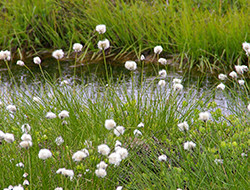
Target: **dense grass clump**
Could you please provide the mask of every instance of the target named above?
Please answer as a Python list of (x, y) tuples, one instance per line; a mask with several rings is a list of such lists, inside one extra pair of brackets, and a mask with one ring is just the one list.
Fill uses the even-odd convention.
[[(76, 0), (70, 1), (58, 1), (54, 0), (42, 1), (35, 0), (31, 1), (3, 0), (0, 5), (1, 9), (0, 16), (1, 14), (0, 26), (2, 29), (0, 35), (0, 47), (19, 52), (18, 56), (26, 56), (45, 49), (52, 48), (62, 48), (66, 49), (74, 43), (79, 41), (83, 44), (86, 51), (94, 53), (94, 58), (96, 55), (96, 42), (102, 38), (108, 38), (111, 42), (111, 49), (110, 54), (119, 57), (132, 53), (139, 56), (141, 51), (147, 55), (152, 54), (152, 48), (157, 45), (163, 45), (165, 56), (175, 57), (180, 64), (180, 67), (191, 67), (196, 64), (202, 69), (208, 68), (211, 70), (220, 70), (225, 67), (232, 67), (236, 62), (241, 63), (247, 63), (247, 58), (242, 50), (241, 45), (244, 41), (250, 41), (249, 34), (250, 29), (249, 20), (250, 5), (248, 0), (229, 1), (213, 0), (202, 1), (198, 0), (172, 1), (165, 1), (161, 0), (151, 1), (126, 1), (122, 0), (116, 1), (97, 0), (85, 1)], [(103, 24), (107, 25), (108, 30), (103, 36), (97, 37), (94, 32), (96, 24)]]
[[(204, 92), (196, 90), (196, 86), (182, 86), (180, 80), (166, 81), (169, 85), (162, 85), (159, 80), (166, 80), (161, 75), (145, 79), (142, 72), (142, 76), (134, 75), (134, 71), (128, 71), (131, 75), (129, 82), (125, 82), (123, 75), (114, 83), (112, 76), (106, 81), (101, 81), (98, 88), (90, 83), (80, 85), (72, 83), (53, 81), (44, 73), (45, 84), (34, 83), (32, 89), (24, 84), (21, 88), (16, 86), (15, 91), (7, 87), (1, 95), (0, 136), (0, 153), (1, 157), (0, 188), (5, 188), (11, 185), (15, 186), (23, 183), (26, 178), (29, 182), (28, 189), (54, 189), (59, 186), (65, 189), (116, 189), (119, 185), (126, 189), (226, 189), (248, 189), (247, 157), (249, 144), (248, 136), (249, 132), (249, 85), (245, 82), (243, 86), (238, 84), (237, 80), (228, 79), (224, 90), (213, 88)], [(128, 155), (116, 166), (112, 164), (108, 156), (98, 153), (100, 144), (107, 144), (113, 153), (121, 146), (128, 151)], [(117, 137), (114, 132), (111, 124), (106, 124), (108, 119), (113, 119), (116, 124), (125, 128), (125, 132)], [(31, 134), (32, 147), (22, 149), (23, 133)], [(101, 161), (105, 161), (108, 165), (102, 177), (96, 174), (97, 166)], [(83, 149), (89, 153), (83, 160), (76, 162), (73, 154)], [(225, 106), (216, 104), (216, 98), (221, 97), (227, 97), (229, 104)], [(50, 149), (52, 157), (42, 160), (41, 149)], [(58, 173), (60, 168), (66, 168), (74, 175), (64, 176)], [(63, 141), (60, 145), (55, 142), (56, 138), (61, 136)], [(30, 130), (23, 131), (23, 124), (31, 126)], [(7, 133), (13, 134), (15, 139), (11, 139)], [(117, 146), (117, 139), (122, 144)], [(162, 159), (161, 155), (165, 155), (166, 159)]]

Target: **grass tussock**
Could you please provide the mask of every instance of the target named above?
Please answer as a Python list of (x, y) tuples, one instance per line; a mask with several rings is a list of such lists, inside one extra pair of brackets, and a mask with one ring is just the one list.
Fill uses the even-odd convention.
[[(142, 76), (136, 76), (133, 71), (128, 71), (131, 75), (128, 83), (122, 75), (115, 83), (112, 77), (108, 78), (107, 83), (101, 80), (99, 88), (90, 84), (81, 85), (51, 80), (44, 71), (43, 79), (47, 82), (43, 85), (35, 82), (31, 88), (24, 84), (14, 90), (8, 87), (1, 93), (0, 110), (0, 153), (1, 157), (0, 188), (5, 188), (11, 185), (23, 184), (25, 179), (29, 181), (28, 189), (54, 189), (59, 186), (65, 189), (116, 189), (119, 185), (126, 189), (245, 189), (249, 186), (248, 179), (247, 163), (249, 142), (248, 138), (249, 130), (249, 86), (246, 81), (241, 86), (236, 79), (229, 78), (224, 82), (227, 87), (223, 90), (214, 87), (204, 92), (195, 90), (197, 86), (184, 86), (184, 89), (174, 89), (176, 84), (180, 85), (181, 81), (169, 81), (168, 85), (157, 85), (159, 80), (164, 78), (158, 76), (147, 79)], [(117, 165), (113, 165), (109, 157), (112, 153), (117, 153), (122, 146), (129, 154)], [(109, 119), (114, 119), (116, 126), (122, 126), (126, 129), (123, 134), (117, 135), (111, 125), (106, 124)], [(102, 160), (107, 164), (106, 173), (101, 177), (96, 174), (97, 166)], [(25, 132), (32, 136), (32, 147), (24, 148), (22, 144)], [(75, 162), (74, 153), (83, 149), (89, 153), (86, 157)], [(98, 146), (105, 143), (111, 150), (109, 156), (100, 154)], [(43, 160), (40, 154), (40, 149), (47, 149), (51, 151), (52, 156)], [(69, 176), (57, 173), (59, 168), (65, 168), (75, 173)], [(227, 98), (228, 106), (219, 105), (215, 102), (221, 97)], [(31, 126), (31, 130), (23, 131), (23, 124)], [(58, 145), (55, 140), (61, 136), (64, 141)], [(8, 133), (13, 134), (15, 139), (11, 140)], [(160, 159), (160, 155), (166, 155), (165, 160)], [(116, 146), (118, 139), (121, 144)], [(193, 145), (187, 146), (186, 142)], [(24, 173), (29, 173), (25, 178)], [(244, 79), (244, 73), (240, 76)]]
[[(163, 45), (165, 55), (174, 55), (177, 59), (181, 67), (191, 67), (196, 64), (203, 70), (208, 67), (211, 70), (220, 70), (228, 67), (232, 67), (236, 62), (240, 64), (247, 62), (247, 58), (241, 46), (244, 41), (250, 41), (249, 36), (249, 16), (250, 8), (249, 1), (245, 0), (233, 1), (210, 0), (202, 1), (184, 0), (186, 1), (164, 1), (160, 0), (152, 1), (126, 1), (122, 0), (116, 1), (103, 1), (99, 0), (89, 1), (82, 1), (78, 0), (68, 1), (57, 1), (53, 0), (43, 1), (24, 1), (11, 0), (11, 1), (1, 1), (0, 24), (1, 29), (0, 47), (19, 52), (19, 56), (23, 56), (32, 54), (48, 48), (61, 48), (65, 49), (70, 53), (72, 48), (72, 44), (76, 42), (83, 43), (86, 52), (97, 53), (96, 43), (103, 38), (110, 39), (112, 48), (109, 53), (113, 54), (117, 57), (121, 57), (128, 53), (132, 53), (138, 55), (142, 52), (146, 54), (152, 54), (152, 50), (155, 45)], [(94, 30), (97, 24), (103, 24), (107, 25), (108, 31), (102, 36), (97, 36)]]

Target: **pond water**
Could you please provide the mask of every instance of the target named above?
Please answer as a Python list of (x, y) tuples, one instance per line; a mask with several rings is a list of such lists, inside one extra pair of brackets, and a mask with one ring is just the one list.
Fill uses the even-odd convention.
[[(59, 85), (61, 81), (66, 80), (69, 82), (68, 89), (74, 86), (76, 90), (82, 88), (84, 86), (84, 92), (88, 98), (95, 99), (95, 91), (105, 86), (107, 83), (105, 76), (105, 68), (103, 62), (89, 63), (84, 63), (74, 67), (74, 61), (61, 61), (60, 64), (62, 75), (60, 78), (59, 74), (57, 60), (49, 58), (42, 61), (41, 65), (45, 75), (51, 76), (51, 81), (55, 81)], [(220, 83), (216, 76), (209, 74), (200, 73), (194, 70), (190, 73), (180, 70), (174, 66), (166, 66), (149, 64), (145, 64), (142, 71), (142, 65), (138, 62), (138, 68), (132, 75), (135, 86), (136, 93), (140, 93), (141, 79), (144, 78), (143, 87), (152, 93), (152, 88), (160, 88), (157, 84), (160, 79), (156, 78), (158, 73), (157, 69), (167, 69), (166, 85), (163, 90), (167, 93), (171, 91), (171, 85), (174, 78), (182, 79), (182, 83), (184, 87), (184, 93), (191, 89), (195, 93), (201, 94), (210, 90)], [(34, 75), (34, 77), (32, 76), (27, 68), (19, 66), (13, 63), (9, 65), (15, 79), (15, 82), (10, 80), (9, 73), (5, 64), (1, 62), (0, 67), (1, 85), (0, 83), (1, 99), (4, 99), (7, 94), (15, 92), (14, 83), (21, 89), (25, 90), (29, 89), (28, 94), (30, 96), (40, 93), (41, 87), (45, 87), (45, 82), (42, 76), (39, 66), (33, 63), (31, 59), (24, 62)], [(127, 90), (130, 91), (132, 81), (131, 72), (124, 68), (124, 63), (116, 62), (108, 62), (108, 70), (112, 71), (113, 81), (111, 85), (114, 85), (117, 89), (121, 88), (124, 83), (127, 85)], [(216, 93), (213, 99), (222, 109), (227, 107), (230, 101), (221, 93)], [(147, 88), (150, 83), (156, 84), (151, 88)], [(122, 77), (124, 81), (120, 81)], [(73, 83), (75, 79), (76, 83)]]
[[(62, 75), (60, 78), (59, 74), (57, 62), (55, 59), (46, 59), (41, 65), (44, 72), (48, 74), (52, 79), (60, 81), (67, 80), (73, 82), (74, 78), (74, 69), (76, 70), (75, 80), (76, 80), (78, 84), (82, 84), (93, 83), (98, 86), (99, 81), (106, 82), (105, 69), (103, 62), (86, 63), (78, 64), (74, 67), (74, 61), (60, 61), (60, 66), (62, 71)], [(194, 71), (190, 73), (180, 70), (176, 67), (172, 66), (167, 66), (167, 67), (160, 65), (159, 69), (167, 69), (167, 76), (166, 81), (169, 82), (174, 78), (184, 79), (182, 81), (183, 84), (188, 86), (193, 85), (201, 87), (201, 90), (205, 90), (210, 88), (214, 83), (215, 76)], [(14, 63), (9, 63), (9, 66), (17, 84), (21, 86), (25, 83), (27, 86), (32, 86), (34, 82), (34, 79), (27, 68), (19, 66)], [(130, 71), (124, 68), (124, 63), (119, 62), (108, 62), (108, 69), (110, 73), (110, 68), (111, 66), (114, 83), (122, 76), (124, 76), (127, 82), (131, 79)], [(148, 82), (154, 78), (158, 75), (158, 66), (153, 64), (145, 64), (143, 68), (143, 76)], [(1, 86), (11, 86), (11, 83), (9, 75), (8, 70), (4, 62), (1, 62), (0, 67)], [(40, 82), (44, 82), (39, 66), (33, 63), (32, 60), (26, 60), (25, 63), (35, 76), (36, 80), (40, 80)], [(138, 62), (138, 69), (134, 72), (134, 76), (141, 80), (142, 69), (142, 65)]]

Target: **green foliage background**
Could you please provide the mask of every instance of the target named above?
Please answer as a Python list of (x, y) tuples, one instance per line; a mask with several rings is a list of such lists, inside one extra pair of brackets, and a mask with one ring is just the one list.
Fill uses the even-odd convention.
[(170, 1), (156, 0), (152, 1), (140, 0), (134, 1), (116, 0), (88, 0), (84, 1), (78, 0), (46, 0), (42, 1), (38, 0), (3, 0), (0, 4), (1, 11), (0, 12), (0, 45), (1, 49), (7, 49), (20, 52), (25, 55), (30, 55), (45, 49), (55, 49), (62, 48), (71, 51), (71, 45), (76, 42), (84, 43), (85, 49), (94, 52), (97, 50), (96, 44), (99, 39), (95, 34), (95, 26), (99, 24), (106, 24), (107, 30), (103, 37), (110, 40), (112, 46), (111, 53), (115, 53), (118, 57), (131, 52), (135, 54), (142, 51), (148, 54), (152, 53), (152, 48), (157, 45), (163, 45), (165, 55), (175, 55), (180, 61), (180, 67), (197, 65), (202, 68), (219, 69), (226, 67), (231, 67), (237, 63), (247, 63), (247, 58), (240, 45), (245, 41), (250, 41), (249, 33), (250, 29), (249, 19), (250, 13), (250, 4), (248, 0), (207, 0), (203, 1), (199, 0)]

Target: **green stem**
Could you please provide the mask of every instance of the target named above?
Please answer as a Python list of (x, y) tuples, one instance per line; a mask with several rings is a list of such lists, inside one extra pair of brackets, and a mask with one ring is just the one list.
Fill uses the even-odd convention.
[(133, 101), (135, 98), (134, 93), (135, 95), (134, 88), (134, 82), (133, 75), (133, 71), (131, 71), (131, 75), (132, 87), (132, 97)]
[(43, 77), (46, 82), (46, 78), (42, 69), (41, 64), (38, 64)]
[[(144, 61), (142, 61), (142, 65), (141, 76), (141, 87), (143, 87), (143, 77), (144, 65)], [(142, 90), (144, 88), (141, 88), (141, 92)]]
[[(152, 65), (156, 75), (157, 75), (158, 72), (157, 71), (154, 64), (154, 60), (156, 56), (156, 55), (155, 53), (151, 61), (152, 63)], [(158, 60), (157, 61), (158, 63)], [(158, 68), (158, 70), (159, 70), (159, 69)]]
[(33, 78), (35, 79), (35, 77), (32, 71), (25, 65), (24, 65), (26, 69), (30, 72)]
[(76, 65), (77, 61), (76, 63), (77, 57), (77, 52), (75, 52), (75, 57), (74, 70), (74, 78), (73, 91), (75, 92), (76, 78)]
[(8, 61), (4, 60), (6, 61), (4, 61), (7, 67), (10, 79), (11, 80), (12, 78), (15, 85), (16, 87), (17, 85), (17, 84), (13, 75), (13, 73), (12, 73), (8, 64)]
[(61, 79), (62, 75), (60, 66), (60, 62), (58, 58), (57, 60), (59, 73), (59, 76)]
[[(156, 55), (155, 53), (151, 61), (153, 63), (154, 60)], [(158, 61), (158, 60), (157, 59), (157, 61)]]
[(161, 63), (158, 62), (159, 58), (159, 54), (157, 54), (157, 68), (159, 73), (159, 64)]
[(75, 57), (74, 70), (74, 82), (75, 84), (76, 72), (76, 65), (77, 61), (76, 63), (77, 59), (77, 53), (76, 51)]
[(105, 55), (104, 49), (102, 49), (103, 56), (105, 68), (106, 76), (108, 84), (108, 86), (109, 84), (110, 86), (109, 77), (107, 66)]
[(28, 150), (28, 155), (29, 169), (29, 177), (30, 187), (29, 185), (30, 190), (32, 190), (32, 184), (33, 186), (32, 181), (32, 168), (30, 156), (30, 150)]

